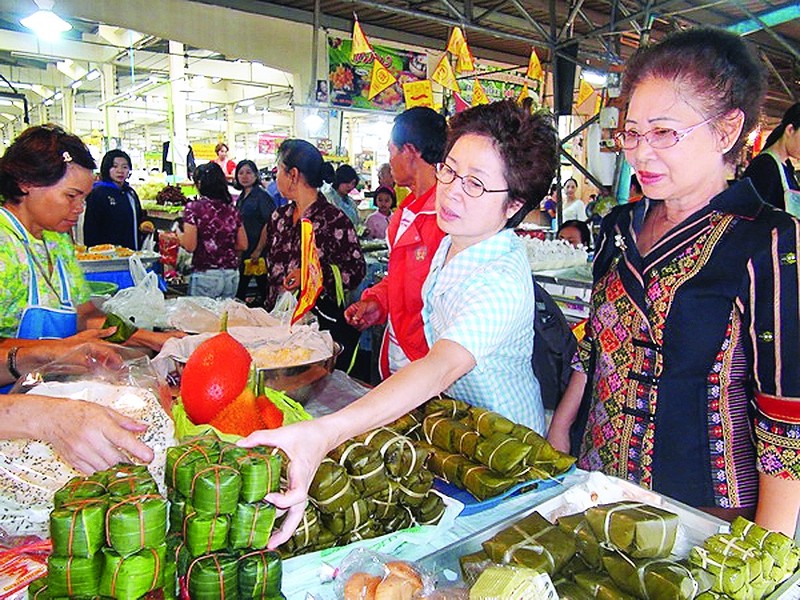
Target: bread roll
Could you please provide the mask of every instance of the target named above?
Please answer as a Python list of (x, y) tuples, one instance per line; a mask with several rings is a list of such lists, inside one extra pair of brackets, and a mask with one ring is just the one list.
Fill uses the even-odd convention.
[(375, 600), (376, 596), (376, 589), (381, 581), (380, 577), (371, 575), (364, 572), (356, 572), (349, 578), (344, 587), (344, 600)]

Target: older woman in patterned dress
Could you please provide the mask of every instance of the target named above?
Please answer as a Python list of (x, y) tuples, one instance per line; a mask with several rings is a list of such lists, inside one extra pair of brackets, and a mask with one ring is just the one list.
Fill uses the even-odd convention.
[(800, 222), (763, 202), (748, 179), (727, 186), (728, 165), (735, 161), (757, 120), (766, 84), (761, 62), (737, 35), (713, 29), (697, 29), (677, 33), (657, 45), (639, 51), (628, 65), (624, 82), (630, 105), (618, 141), (644, 190), (643, 200), (617, 208), (603, 222), (596, 251), (591, 313), (581, 354), (581, 365), (554, 417), (549, 439), (566, 450), (569, 425), (574, 421), (588, 377), (579, 426), (583, 426), (579, 454), (580, 467), (613, 474), (730, 519), (737, 514), (753, 515), (761, 526), (793, 534), (800, 505), (800, 329), (798, 321), (798, 257)]

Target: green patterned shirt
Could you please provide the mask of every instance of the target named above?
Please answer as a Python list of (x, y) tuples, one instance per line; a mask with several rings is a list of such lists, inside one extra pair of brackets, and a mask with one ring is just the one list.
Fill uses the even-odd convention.
[[(27, 256), (23, 243), (5, 219), (0, 219), (0, 337), (16, 337), (17, 329), (24, 310), (27, 304), (30, 275)], [(58, 258), (62, 259), (69, 282), (72, 303), (76, 308), (89, 300), (90, 293), (81, 268), (76, 258), (73, 244), (68, 235), (44, 230), (42, 241), (29, 236), (31, 249), (36, 260), (42, 265), (48, 265), (45, 243), (54, 265)], [(47, 282), (41, 272), (37, 272), (38, 286), (41, 305), (57, 309), (60, 305), (59, 298)], [(55, 290), (61, 291), (61, 283), (58, 270), (54, 268), (51, 282)]]

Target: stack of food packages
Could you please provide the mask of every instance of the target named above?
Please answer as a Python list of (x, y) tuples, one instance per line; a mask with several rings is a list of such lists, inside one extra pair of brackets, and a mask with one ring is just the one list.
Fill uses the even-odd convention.
[(167, 455), (166, 478), (170, 501), (168, 542), (175, 561), (177, 578), (182, 594), (197, 599), (251, 598), (274, 599), (282, 598), (281, 589), (282, 565), (277, 553), (266, 550), (276, 516), (275, 507), (263, 500), (266, 494), (280, 490), (282, 456), (272, 448), (245, 449), (219, 440), (215, 437), (201, 437), (169, 449)]
[(89, 598), (101, 596), (123, 600), (133, 600), (163, 587), (166, 596), (174, 591), (174, 575), (170, 575), (166, 538), (168, 503), (158, 492), (157, 485), (145, 467), (120, 464), (114, 468), (86, 477), (76, 477), (55, 493), (53, 510), (50, 517), (50, 532), (52, 543), (52, 553), (48, 560), (48, 575), (33, 582), (29, 588), (29, 597), (41, 600), (53, 598)]
[(494, 412), (448, 398), (436, 398), (425, 404), (422, 410), (423, 417), (421, 429), (431, 454), (427, 467), (436, 475), (459, 488), (467, 490), (480, 501), (500, 494), (518, 483), (538, 479), (550, 479), (562, 474), (571, 468), (576, 459), (553, 448), (544, 438), (525, 426), (517, 424)]
[(464, 580), (482, 588), (487, 583), (484, 570), (505, 564), (512, 570), (519, 567), (550, 575), (561, 600), (605, 599), (620, 600), (635, 598), (654, 600), (709, 600), (719, 598), (746, 600), (764, 598), (797, 569), (799, 552), (792, 540), (781, 534), (767, 531), (740, 517), (731, 525), (731, 533), (710, 536), (703, 544), (692, 549), (687, 560), (671, 556), (678, 529), (679, 517), (663, 509), (635, 502), (621, 502), (593, 507), (582, 513), (559, 518), (555, 526), (537, 512), (520, 520), (483, 543), (483, 550), (460, 558)]
[(344, 443), (333, 450), (321, 464), (309, 489), (310, 503), (299, 526), (292, 537), (281, 549), (287, 557), (371, 538), (417, 525), (436, 525), (446, 511), (442, 497), (432, 491), (433, 475), (425, 467), (429, 452), (404, 434), (415, 419), (404, 418), (386, 427), (382, 427)]

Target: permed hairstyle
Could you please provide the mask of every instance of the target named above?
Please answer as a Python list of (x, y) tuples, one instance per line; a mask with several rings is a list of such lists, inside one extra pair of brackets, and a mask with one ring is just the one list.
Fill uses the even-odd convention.
[(739, 35), (715, 28), (700, 27), (671, 34), (660, 43), (640, 49), (627, 63), (623, 81), (623, 93), (628, 99), (640, 83), (651, 78), (665, 79), (674, 82), (684, 99), (708, 118), (721, 116), (740, 109), (744, 116), (743, 128), (736, 142), (724, 156), (726, 162), (733, 163), (737, 160), (749, 134), (757, 124), (766, 88), (766, 76), (761, 62), (748, 44)]
[(346, 164), (342, 164), (336, 169), (333, 187), (337, 188), (344, 183), (358, 182), (360, 178), (354, 168), (350, 165)]
[(784, 134), (787, 126), (791, 125), (796, 130), (800, 130), (800, 101), (791, 106), (784, 114), (780, 123), (770, 134), (765, 141), (763, 149), (767, 149), (778, 141)]
[(504, 165), (504, 177), (509, 188), (508, 201), (519, 200), (524, 204), (506, 223), (506, 228), (516, 227), (533, 207), (537, 205), (548, 190), (557, 168), (558, 139), (552, 116), (546, 111), (531, 111), (532, 101), (529, 97), (521, 105), (511, 99), (478, 106), (457, 114), (451, 118), (445, 155), (449, 152), (460, 137), (470, 134), (484, 136), (491, 139)]
[(221, 142), (216, 144), (215, 149), (215, 153), (217, 153), (218, 154), (220, 150), (224, 148), (226, 152), (229, 151), (229, 147), (225, 143)]
[(318, 188), (323, 184), (322, 174), (324, 161), (322, 155), (318, 149), (307, 141), (300, 139), (286, 139), (281, 144), (278, 151), (278, 162), (282, 164), (287, 171), (296, 167), (309, 186)]
[(228, 190), (228, 183), (225, 175), (220, 166), (216, 163), (212, 161), (203, 164), (196, 168), (193, 174), (193, 179), (200, 195), (211, 199), (222, 200), (229, 203), (233, 200)]
[(447, 137), (447, 123), (444, 117), (428, 107), (414, 107), (403, 112), (395, 118), (390, 137), (393, 144), (398, 148), (402, 148), (405, 144), (409, 144), (416, 148), (425, 162), (432, 165), (442, 161), (444, 154), (444, 149)]
[(58, 125), (49, 124), (29, 128), (22, 132), (8, 148), (0, 160), (0, 195), (6, 203), (19, 204), (25, 195), (20, 186), (26, 184), (41, 187), (51, 186), (63, 178), (69, 162), (94, 171), (96, 164), (85, 144), (76, 136), (67, 132)]
[(132, 169), (132, 162), (129, 155), (125, 152), (119, 149), (112, 149), (105, 154), (101, 160), (100, 173), (101, 179), (106, 182), (111, 182), (110, 171), (114, 164), (114, 160), (117, 158), (122, 158), (127, 162), (129, 169)]
[(236, 166), (234, 174), (233, 187), (238, 190), (243, 189), (238, 179), (240, 170), (244, 167), (249, 167), (255, 175), (256, 181), (255, 179), (254, 187), (261, 186), (262, 181), (260, 172), (254, 161), (247, 159), (242, 159)]

